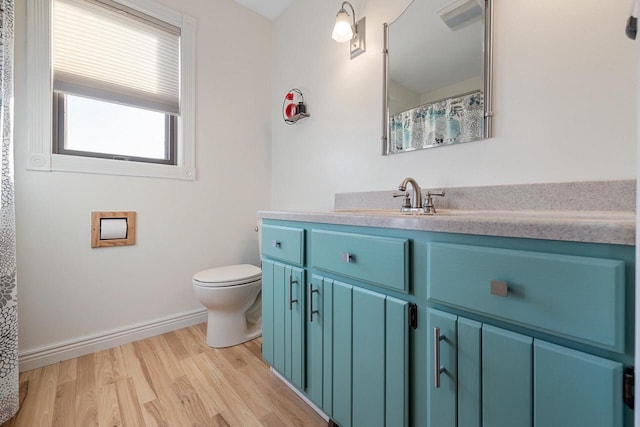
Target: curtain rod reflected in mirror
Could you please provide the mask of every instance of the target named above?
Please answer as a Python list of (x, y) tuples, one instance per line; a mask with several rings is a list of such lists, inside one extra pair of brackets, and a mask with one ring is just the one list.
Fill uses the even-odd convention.
[(382, 154), (386, 155), (485, 139), (492, 137), (492, 37), (493, 5), (490, 0), (413, 0), (397, 19), (390, 24), (384, 24), (383, 77), (383, 113)]

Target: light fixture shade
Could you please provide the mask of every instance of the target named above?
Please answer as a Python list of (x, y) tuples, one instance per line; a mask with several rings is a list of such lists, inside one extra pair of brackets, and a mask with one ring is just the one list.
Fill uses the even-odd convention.
[(350, 17), (344, 8), (338, 12), (336, 18), (336, 22), (332, 34), (332, 38), (336, 41), (340, 43), (350, 41), (353, 37), (353, 31)]

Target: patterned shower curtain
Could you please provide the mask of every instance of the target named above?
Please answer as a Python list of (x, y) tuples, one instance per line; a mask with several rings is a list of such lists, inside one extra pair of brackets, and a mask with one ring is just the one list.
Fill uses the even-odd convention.
[(391, 153), (396, 153), (438, 146), (475, 141), (483, 138), (484, 114), (484, 97), (482, 89), (420, 106), (394, 115), (390, 117), (390, 142), (389, 149)]
[(14, 192), (13, 137), (13, 54), (14, 22), (14, 0), (0, 0), (0, 119), (1, 151), (1, 188), (0, 223), (0, 424), (13, 416), (18, 409), (19, 402), (18, 385), (17, 307), (16, 270), (16, 246)]

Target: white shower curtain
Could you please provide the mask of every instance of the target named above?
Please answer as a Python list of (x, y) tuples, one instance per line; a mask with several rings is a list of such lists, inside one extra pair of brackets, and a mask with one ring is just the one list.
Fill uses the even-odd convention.
[(13, 416), (18, 409), (19, 401), (18, 386), (17, 331), (16, 246), (14, 192), (13, 139), (13, 58), (14, 22), (14, 0), (0, 0), (0, 121), (1, 149), (0, 258), (0, 424)]

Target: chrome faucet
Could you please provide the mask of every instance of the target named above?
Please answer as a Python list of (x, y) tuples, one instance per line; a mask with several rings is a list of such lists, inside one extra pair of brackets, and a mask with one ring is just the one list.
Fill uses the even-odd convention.
[(436, 196), (443, 197), (445, 196), (445, 191), (442, 191), (438, 193), (427, 191), (426, 195), (426, 199), (424, 207), (424, 213), (428, 215), (432, 215), (436, 213), (436, 209), (434, 204), (433, 201), (432, 196)]
[(398, 187), (399, 191), (405, 192), (407, 184), (411, 183), (413, 190), (413, 206), (409, 206), (409, 208), (420, 209), (422, 208), (422, 196), (421, 189), (419, 185), (416, 180), (410, 177), (406, 177)]
[[(422, 199), (422, 191), (416, 180), (410, 177), (406, 177), (398, 187), (399, 193), (394, 193), (392, 197), (403, 197), (403, 203), (401, 207), (401, 212), (422, 213), (428, 215), (432, 215), (436, 213), (436, 209), (432, 197), (435, 196), (445, 197), (445, 191), (437, 192), (439, 193), (428, 191), (426, 194), (426, 199), (424, 205)], [(411, 202), (411, 198), (407, 189), (407, 184), (411, 184), (413, 191), (413, 206)]]

